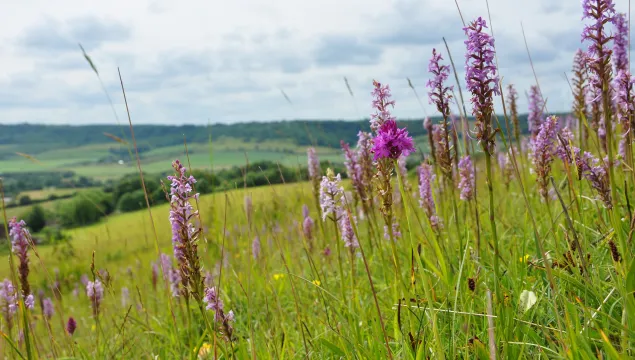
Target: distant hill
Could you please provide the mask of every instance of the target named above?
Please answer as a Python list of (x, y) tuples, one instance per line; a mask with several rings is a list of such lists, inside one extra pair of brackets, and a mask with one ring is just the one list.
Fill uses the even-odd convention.
[[(356, 142), (356, 136), (359, 130), (369, 131), (369, 120), (351, 121), (321, 120), (296, 120), (292, 121), (254, 122), (231, 124), (213, 124), (209, 126), (184, 125), (180, 126), (166, 125), (138, 125), (133, 127), (139, 148), (146, 146), (161, 147), (183, 144), (183, 135), (189, 143), (207, 143), (211, 133), (212, 139), (231, 138), (251, 142), (278, 140), (290, 141), (299, 146), (317, 146), (339, 148), (340, 139), (352, 144)], [(111, 141), (104, 134), (110, 134), (130, 140), (130, 133), (127, 125), (118, 126), (112, 125), (84, 125), (78, 126), (60, 125), (17, 124), (15, 125), (0, 125), (0, 159), (15, 155), (16, 151), (28, 147), (28, 154), (37, 154), (57, 149), (105, 143)], [(423, 119), (399, 121), (400, 126), (406, 126), (413, 137), (427, 135), (422, 126)], [(527, 133), (527, 114), (519, 116), (523, 133)], [(432, 121), (439, 122), (440, 118), (436, 117)]]

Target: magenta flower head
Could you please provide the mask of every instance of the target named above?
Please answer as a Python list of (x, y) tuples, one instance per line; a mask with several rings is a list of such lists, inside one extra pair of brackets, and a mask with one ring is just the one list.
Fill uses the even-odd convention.
[(352, 252), (355, 248), (359, 247), (359, 243), (352, 226), (351, 219), (348, 212), (343, 212), (341, 218), (340, 216), (339, 225), (342, 239), (344, 242), (345, 247), (349, 247)]
[(492, 154), (494, 142), (490, 137), (491, 127), (491, 118), (493, 111), (493, 95), (499, 95), (499, 80), (496, 67), (494, 63), (495, 54), (494, 45), (494, 39), (483, 30), (487, 27), (486, 21), (480, 17), (463, 29), (468, 38), (465, 43), (467, 49), (466, 56), (466, 76), (467, 88), (472, 94), (471, 100), (473, 108), (472, 112), (476, 119), (476, 138), (481, 144), (486, 152), (490, 155)]
[(531, 156), (539, 187), (540, 194), (547, 200), (548, 194), (548, 178), (551, 170), (551, 166), (554, 158), (558, 129), (558, 118), (555, 116), (550, 116), (541, 126), (538, 134), (531, 144), (532, 148)]
[(66, 330), (68, 334), (72, 336), (76, 330), (77, 326), (76, 320), (72, 317), (69, 317), (69, 318), (66, 325)]
[(97, 279), (93, 282), (89, 281), (86, 287), (86, 293), (91, 302), (93, 313), (94, 316), (98, 316), (101, 303), (103, 299), (104, 294), (104, 290), (101, 280)]
[(438, 111), (446, 118), (450, 115), (450, 107), (449, 107), (452, 96), (451, 91), (453, 90), (453, 86), (445, 86), (445, 82), (449, 76), (450, 70), (450, 66), (440, 64), (440, 62), (443, 58), (439, 52), (438, 54), (435, 48), (432, 52), (432, 57), (429, 63), (429, 71), (433, 77), (426, 84), (430, 90), (428, 93), (430, 103), (436, 105)]
[(432, 192), (432, 183), (435, 178), (435, 176), (430, 165), (424, 163), (418, 168), (419, 174), (420, 205), (424, 210), (434, 231), (438, 231), (442, 225), (439, 217), (437, 216), (435, 204)]
[(535, 85), (531, 85), (529, 93), (529, 111), (527, 119), (528, 119), (528, 126), (531, 134), (531, 138), (534, 139), (538, 134), (540, 130), (540, 127), (543, 121), (543, 115), (544, 101), (541, 94), (539, 88)]
[(398, 128), (396, 123), (393, 119), (382, 124), (378, 131), (373, 143), (374, 160), (385, 159), (383, 158), (398, 159), (401, 155), (406, 156), (415, 151), (413, 141), (405, 128), (402, 129)]
[(320, 186), (320, 193), (319, 197), (323, 220), (327, 219), (327, 216), (332, 215), (335, 220), (339, 217), (341, 209), (342, 199), (345, 191), (341, 185), (341, 178), (340, 174), (334, 175), (332, 170), (328, 168), (326, 176), (323, 176)]
[(12, 250), (17, 256), (19, 261), (18, 270), (19, 277), (22, 294), (26, 307), (32, 309), (34, 305), (34, 299), (31, 293), (28, 280), (29, 270), (29, 265), (28, 250), (30, 239), (30, 234), (26, 228), (26, 223), (23, 221), (17, 221), (16, 218), (12, 218), (9, 222), (9, 235), (11, 239)]
[(54, 307), (51, 299), (50, 298), (46, 298), (42, 300), (42, 312), (45, 319), (49, 320), (53, 317), (54, 313)]
[(459, 172), (459, 182), (458, 187), (460, 191), (460, 199), (466, 201), (473, 199), (474, 195), (475, 180), (474, 169), (470, 156), (466, 155), (460, 160), (458, 164)]
[(394, 107), (396, 101), (390, 100), (391, 96), (390, 86), (384, 85), (374, 80), (373, 81), (374, 89), (371, 94), (373, 97), (372, 105), (376, 112), (370, 115), (370, 126), (373, 131), (378, 131), (382, 124), (388, 121), (395, 121), (395, 119), (390, 112), (389, 108), (390, 106)]
[(629, 24), (625, 13), (617, 13), (613, 19), (616, 31), (614, 35), (613, 48), (613, 62), (617, 73), (624, 70), (628, 70), (628, 57), (629, 35)]

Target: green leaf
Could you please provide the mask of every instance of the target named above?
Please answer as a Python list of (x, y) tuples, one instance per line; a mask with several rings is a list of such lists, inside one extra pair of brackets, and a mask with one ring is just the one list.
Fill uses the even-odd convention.
[(345, 356), (345, 352), (334, 344), (330, 342), (324, 338), (320, 339), (320, 342), (334, 354), (340, 356)]

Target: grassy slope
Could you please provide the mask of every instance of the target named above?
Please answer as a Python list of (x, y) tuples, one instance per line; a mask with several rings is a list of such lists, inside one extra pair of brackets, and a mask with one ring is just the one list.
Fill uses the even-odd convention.
[[(309, 184), (304, 183), (249, 189), (254, 205), (253, 224), (249, 226), (244, 210), (244, 189), (201, 197), (200, 208), (207, 239), (198, 245), (203, 268), (213, 270), (221, 258), (220, 247), (224, 240), (227, 267), (223, 268), (221, 289), (226, 306), (236, 313), (235, 329), (240, 338), (251, 337), (259, 357), (270, 358), (284, 352), (290, 358), (304, 355), (303, 341), (298, 328), (296, 308), (309, 331), (310, 351), (313, 357), (330, 358), (337, 355), (351, 357), (353, 352), (368, 359), (384, 351), (372, 295), (361, 259), (354, 257), (354, 286), (350, 281), (350, 259), (343, 248), (344, 281), (340, 282), (336, 249), (342, 243), (335, 237), (331, 223), (326, 222), (327, 237), (319, 235), (310, 256), (318, 272), (313, 270), (304, 248), (299, 226), (302, 204), (309, 204), (314, 219), (315, 213)], [(126, 312), (121, 306), (121, 287), (131, 289), (132, 304), (144, 304), (141, 310), (133, 306), (126, 332), (128, 356), (155, 353), (161, 358), (178, 356), (194, 346), (184, 333), (183, 316), (177, 308), (180, 332), (172, 329), (167, 300), (161, 282), (156, 292), (152, 290), (150, 264), (157, 256), (147, 210), (113, 217), (100, 224), (70, 231), (75, 256), (70, 258), (61, 246), (38, 248), (39, 259), (32, 259), (32, 283), (39, 289), (52, 281), (53, 268), (58, 268), (64, 279), (65, 309), (58, 308), (53, 333), (60, 334), (61, 320), (72, 314), (79, 322), (79, 330), (74, 338), (83, 347), (93, 350), (99, 332), (103, 349), (98, 351), (107, 357), (122, 347), (120, 326)], [(565, 304), (574, 320), (555, 319), (552, 296), (536, 251), (532, 229), (520, 189), (515, 181), (507, 191), (497, 172), (495, 207), (505, 272), (502, 280), (505, 298), (497, 306), (497, 314), (506, 313), (509, 323), (497, 323), (497, 335), (515, 343), (499, 350), (511, 358), (566, 354), (555, 333), (543, 327), (555, 328), (560, 320), (575, 339), (578, 352), (589, 344), (601, 344), (601, 336), (594, 330), (577, 337), (578, 329), (568, 327), (589, 322), (591, 314), (582, 310), (597, 308), (610, 290), (614, 265), (605, 245), (593, 245), (604, 238), (601, 231), (581, 225), (577, 229), (583, 245), (595, 267), (587, 282), (577, 269), (557, 268), (553, 270), (557, 280), (559, 309)], [(440, 201), (441, 194), (436, 194), (439, 215), (444, 219), (445, 228), (438, 238), (448, 268), (445, 272), (432, 245), (435, 238), (421, 210), (415, 204), (408, 217), (414, 243), (421, 244), (426, 272), (416, 271), (417, 289), (410, 296), (425, 299), (423, 286), (434, 289), (434, 308), (479, 315), (486, 312), (485, 292), (491, 285), (492, 267), (489, 230), (483, 172), (479, 172), (479, 204), (484, 260), (479, 261), (469, 254), (463, 263), (463, 249), (459, 248), (450, 203)], [(387, 333), (392, 340), (393, 350), (405, 357), (409, 347), (408, 332), (442, 348), (449, 357), (453, 349), (466, 358), (486, 354), (487, 324), (483, 317), (441, 312), (421, 323), (417, 319), (424, 313), (420, 308), (396, 313), (394, 295), (402, 287), (395, 281), (389, 243), (380, 236), (370, 246), (366, 221), (360, 221), (359, 235), (367, 255)], [(532, 176), (525, 172), (532, 207), (541, 239), (553, 258), (562, 263), (562, 254), (567, 251), (567, 235), (559, 205), (554, 203), (548, 206), (538, 198)], [(90, 330), (93, 324), (85, 295), (76, 299), (69, 294), (82, 273), (88, 275), (93, 252), (97, 269), (108, 269), (113, 279), (102, 308), (102, 319), (112, 318), (116, 323), (102, 322), (102, 332)], [(396, 249), (403, 273), (401, 280), (410, 279), (411, 254), (408, 222), (402, 208), (396, 208), (404, 237), (398, 240)], [(160, 250), (171, 255), (168, 206), (152, 208)], [(581, 212), (572, 215), (578, 225), (606, 221), (605, 214), (589, 196), (579, 197)], [(465, 202), (459, 202), (458, 207), (461, 224), (459, 231), (462, 241), (474, 249), (476, 240), (472, 212)], [(611, 323), (620, 313), (603, 313), (596, 316), (597, 324), (613, 337), (616, 331)], [(531, 289), (537, 296), (537, 303), (526, 313), (519, 308), (520, 293)], [(252, 259), (251, 244), (256, 235), (261, 239), (262, 254), (258, 261)], [(240, 358), (248, 358), (249, 343), (241, 339), (235, 346)], [(475, 293), (466, 289), (468, 277), (477, 280)], [(333, 251), (330, 257), (320, 255), (326, 241)], [(475, 346), (468, 346), (468, 339), (479, 338)], [(591, 192), (585, 182), (578, 191)], [(564, 173), (556, 170), (555, 177), (563, 179)], [(551, 216), (557, 216), (555, 228), (551, 223)], [(7, 268), (1, 268), (0, 275), (7, 276)], [(435, 271), (444, 272), (433, 277)]]

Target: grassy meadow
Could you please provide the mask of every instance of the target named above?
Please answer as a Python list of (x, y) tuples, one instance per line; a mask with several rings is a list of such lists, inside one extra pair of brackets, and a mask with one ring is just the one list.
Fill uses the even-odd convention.
[[(319, 146), (276, 139), (252, 141), (221, 136), (210, 142), (194, 141), (185, 149), (176, 142), (141, 144), (135, 149), (115, 144), (78, 144), (29, 154), (38, 160), (14, 154), (24, 150), (5, 145), (0, 167), (9, 171), (67, 170), (104, 180), (135, 173), (137, 159), (143, 168), (138, 177), (111, 191), (124, 199), (133, 193), (149, 202), (141, 211), (136, 197), (128, 213), (112, 208), (90, 226), (49, 229), (50, 241), (43, 243), (4, 208), (1, 214), (12, 245), (2, 249), (5, 263), (0, 272), (0, 356), (9, 359), (456, 359), (627, 359), (635, 357), (634, 165), (633, 139), (635, 92), (626, 61), (626, 15), (617, 15), (609, 0), (584, 0), (585, 21), (591, 24), (582, 33), (593, 50), (575, 54), (573, 71), (574, 111), (568, 116), (551, 116), (537, 84), (528, 89), (529, 115), (520, 117), (516, 102), (521, 89), (500, 81), (496, 68), (494, 42), (482, 17), (466, 25), (466, 83), (457, 83), (471, 99), (473, 122), (468, 123), (466, 109), (452, 102), (449, 63), (434, 49), (430, 63), (430, 98), (442, 116), (424, 121), (423, 128), (411, 132), (392, 118), (392, 101), (389, 86), (375, 81), (369, 132), (346, 123), (351, 133), (335, 134)], [(204, 180), (206, 173), (192, 171), (241, 164), (267, 159), (297, 167), (305, 182), (285, 183), (279, 166), (267, 170), (267, 185), (248, 187), (249, 175), (260, 170), (246, 166), (234, 169), (245, 183), (199, 196), (193, 172)], [(147, 173), (172, 173), (152, 192), (170, 203), (150, 207)], [(322, 164), (345, 163), (345, 180)], [(117, 158), (139, 149), (140, 157), (119, 163)], [(110, 204), (105, 196), (88, 199), (98, 208)], [(346, 138), (352, 147), (335, 148), (340, 138)]]

